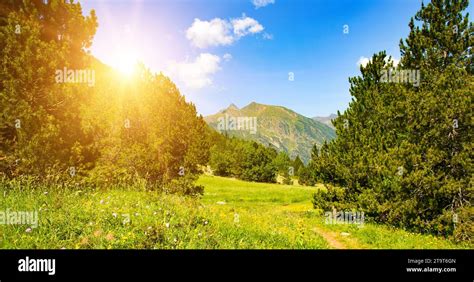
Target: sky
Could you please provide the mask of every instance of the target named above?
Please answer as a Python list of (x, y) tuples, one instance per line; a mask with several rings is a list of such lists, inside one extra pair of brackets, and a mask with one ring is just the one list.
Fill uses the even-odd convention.
[[(145, 1), (127, 0), (86, 0), (81, 2), (85, 15), (93, 8), (96, 12), (99, 24), (91, 49), (92, 54), (105, 63), (125, 71), (137, 60), (156, 73), (162, 72), (173, 80), (187, 100), (194, 103), (199, 113), (203, 115), (213, 114), (233, 103), (239, 107), (243, 107), (251, 102), (284, 106), (308, 117), (323, 116), (345, 110), (351, 100), (348, 78), (359, 75), (360, 63), (364, 64), (373, 54), (384, 50), (396, 60), (400, 58), (399, 42), (409, 34), (408, 22), (421, 6), (421, 0), (215, 0), (151, 0)], [(467, 11), (473, 14), (472, 3)]]

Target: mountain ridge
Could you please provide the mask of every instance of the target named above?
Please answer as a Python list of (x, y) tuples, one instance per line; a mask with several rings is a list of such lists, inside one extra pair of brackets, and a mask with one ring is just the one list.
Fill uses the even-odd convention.
[(336, 114), (331, 114), (328, 116), (316, 116), (312, 118), (312, 119), (320, 122), (325, 124), (334, 129), (336, 129), (335, 128), (332, 123), (332, 120), (338, 117), (337, 116)]
[[(252, 102), (247, 105), (239, 109), (236, 105), (232, 104), (215, 114), (204, 117), (204, 119), (211, 127), (220, 132), (226, 132), (229, 136), (233, 136), (248, 140), (256, 141), (265, 145), (273, 147), (279, 151), (285, 151), (293, 159), (298, 155), (306, 164), (310, 159), (313, 145), (321, 146), (324, 141), (329, 141), (335, 137), (335, 131), (329, 126), (323, 123), (308, 117), (302, 115), (290, 109), (283, 106), (262, 104), (256, 102)], [(252, 130), (253, 122), (255, 122), (256, 130)]]

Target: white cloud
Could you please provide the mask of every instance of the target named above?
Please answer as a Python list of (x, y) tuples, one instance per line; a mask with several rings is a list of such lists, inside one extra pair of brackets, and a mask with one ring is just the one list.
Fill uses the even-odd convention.
[[(362, 56), (362, 58), (361, 56), (357, 62), (357, 65), (360, 66), (366, 67), (366, 65), (372, 60), (366, 57)], [(393, 65), (395, 68), (400, 62), (400, 60), (396, 58), (392, 57)], [(385, 57), (385, 62), (388, 63), (389, 59), (389, 57)]]
[(231, 26), (228, 21), (219, 18), (215, 18), (210, 21), (202, 21), (199, 19), (195, 19), (191, 27), (186, 31), (186, 35), (187, 39), (191, 41), (193, 45), (199, 48), (205, 48), (211, 46), (226, 45), (230, 45), (234, 40), (233, 36), (230, 34)]
[(243, 14), (241, 18), (233, 19), (229, 21), (224, 19), (216, 18), (209, 21), (203, 21), (199, 19), (195, 19), (192, 25), (186, 30), (186, 38), (191, 41), (192, 45), (199, 48), (205, 48), (215, 46), (222, 46), (229, 45), (241, 38), (241, 37), (262, 32), (264, 28), (258, 21)]
[(241, 18), (234, 19), (231, 21), (233, 26), (234, 34), (239, 37), (242, 37), (249, 34), (253, 34), (258, 33), (264, 30), (264, 27), (260, 24), (255, 19), (248, 17), (243, 14)]
[(169, 65), (168, 70), (169, 74), (172, 78), (176, 79), (182, 83), (186, 87), (192, 89), (200, 89), (213, 84), (212, 75), (221, 69), (219, 65), (221, 60), (218, 56), (208, 53), (202, 53), (192, 62), (174, 62)]
[(252, 2), (256, 9), (263, 7), (264, 7), (270, 4), (274, 4), (275, 2), (275, 0), (252, 0)]
[(223, 55), (223, 59), (227, 62), (231, 60), (233, 58), (231, 54), (227, 53)]
[(366, 67), (366, 66), (370, 61), (370, 59), (366, 57), (362, 57), (364, 56), (360, 57), (358, 61), (357, 60), (357, 65), (360, 66)]

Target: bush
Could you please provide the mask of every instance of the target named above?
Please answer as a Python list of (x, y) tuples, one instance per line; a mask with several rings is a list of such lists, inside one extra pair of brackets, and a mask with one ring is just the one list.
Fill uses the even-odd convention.
[(229, 176), (238, 178), (247, 181), (264, 182), (275, 183), (278, 169), (274, 162), (274, 160), (277, 155), (275, 150), (264, 146), (255, 142), (242, 140), (235, 138), (230, 138), (221, 136), (211, 149), (210, 154), (210, 165), (215, 175), (222, 176)]
[(345, 191), (344, 189), (328, 185), (326, 185), (326, 190), (318, 189), (313, 195), (312, 203), (315, 209), (320, 209), (324, 211), (332, 211), (334, 208), (339, 209), (343, 209), (341, 205), (345, 197)]
[(179, 195), (196, 197), (200, 196), (204, 194), (204, 186), (200, 185), (196, 185), (195, 182), (198, 176), (192, 175), (187, 175), (182, 177), (175, 179), (168, 183), (163, 186), (163, 191), (168, 194), (175, 194)]

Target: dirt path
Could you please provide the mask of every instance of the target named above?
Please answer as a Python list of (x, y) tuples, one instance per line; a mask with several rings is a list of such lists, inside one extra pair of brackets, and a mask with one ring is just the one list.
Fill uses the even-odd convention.
[(346, 244), (344, 244), (338, 240), (337, 240), (335, 236), (329, 232), (324, 231), (321, 229), (316, 227), (312, 229), (314, 230), (313, 231), (324, 238), (328, 243), (331, 248), (338, 249), (347, 249), (345, 245)]

